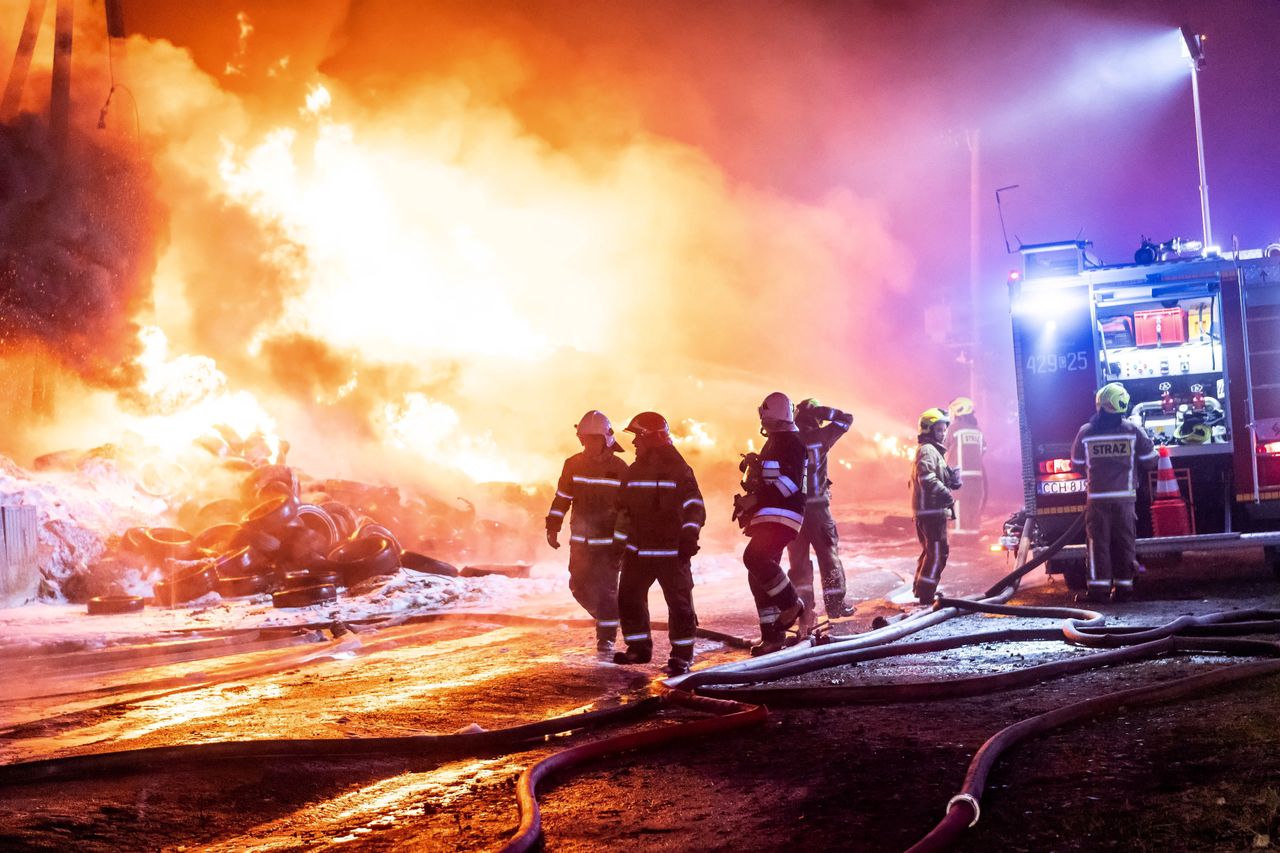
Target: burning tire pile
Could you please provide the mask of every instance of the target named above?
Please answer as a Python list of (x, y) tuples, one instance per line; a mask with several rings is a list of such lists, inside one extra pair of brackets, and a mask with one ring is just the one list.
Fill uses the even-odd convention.
[[(404, 564), (416, 571), (457, 577), (454, 566), (419, 553), (402, 551), (399, 540), (388, 527), (373, 518), (358, 498), (380, 497), (387, 490), (339, 481), (316, 482), (304, 491), (295, 469), (279, 463), (255, 467), (244, 459), (225, 459), (226, 466), (243, 473), (238, 498), (219, 498), (199, 505), (189, 500), (178, 512), (178, 527), (132, 527), (108, 545), (110, 553), (122, 564), (145, 570), (160, 569), (161, 579), (154, 584), (152, 603), (170, 608), (216, 592), (224, 598), (243, 598), (270, 593), (275, 607), (292, 608), (334, 602), (341, 588), (351, 588), (371, 578), (393, 574)], [(100, 596), (89, 601), (89, 613), (136, 612), (143, 604), (137, 596)], [(346, 492), (348, 500), (338, 500), (331, 491)]]

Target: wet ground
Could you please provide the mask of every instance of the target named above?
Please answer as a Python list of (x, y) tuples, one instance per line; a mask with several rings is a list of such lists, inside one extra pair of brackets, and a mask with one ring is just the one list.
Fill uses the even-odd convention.
[[(644, 694), (659, 669), (600, 664), (570, 602), (561, 596), (522, 605), (538, 622), (479, 616), (353, 632), (344, 629), (183, 638), (146, 646), (8, 657), (0, 703), (0, 761), (7, 762), (179, 744), (272, 738), (353, 738), (434, 734), (512, 726)], [(940, 819), (975, 750), (992, 732), (1023, 717), (1101, 693), (1223, 665), (1202, 655), (1102, 669), (996, 695), (932, 702), (775, 708), (762, 727), (608, 758), (542, 787), (545, 839), (548, 849), (774, 850), (798, 840), (812, 850), (902, 850)], [(494, 751), (447, 759), (421, 754), (169, 764), (134, 773), (5, 786), (0, 802), (0, 849), (488, 849), (500, 846), (518, 825), (514, 783), (522, 768), (559, 749), (625, 730), (671, 725), (696, 715), (670, 710), (653, 719), (545, 741), (513, 753)], [(1053, 734), (1014, 750), (993, 774), (980, 821), (961, 843), (966, 850), (1265, 849), (1280, 837), (1280, 679), (1267, 679), (1187, 703), (1140, 708)], [(1111, 623), (1157, 624), (1181, 614), (1280, 605), (1280, 585), (1254, 554), (1196, 557), (1143, 576), (1138, 602), (1105, 608)], [(1043, 641), (980, 647), (824, 670), (794, 681), (812, 686), (925, 680), (1010, 670), (1086, 652)], [(844, 549), (858, 615), (831, 627), (840, 636), (866, 629), (873, 615), (896, 612), (890, 598), (913, 567), (912, 542), (884, 531), (850, 537)], [(703, 626), (746, 637), (754, 633), (745, 579), (710, 565), (696, 594)], [(1002, 556), (960, 547), (942, 582), (953, 595), (976, 594), (1008, 569)], [(912, 639), (1019, 625), (1052, 626), (1056, 621), (972, 615), (955, 619)], [(1071, 598), (1060, 583), (1040, 583), (1022, 591), (1015, 603), (1067, 604)], [(700, 640), (698, 668), (744, 657), (742, 650)]]

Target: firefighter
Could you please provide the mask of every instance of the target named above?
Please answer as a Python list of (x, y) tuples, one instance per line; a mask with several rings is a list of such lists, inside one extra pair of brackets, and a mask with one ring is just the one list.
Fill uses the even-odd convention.
[(584, 450), (565, 461), (546, 521), (546, 539), (551, 548), (560, 548), (559, 536), (566, 513), (572, 508), (570, 524), (569, 587), (573, 596), (596, 622), (596, 650), (602, 657), (612, 654), (619, 623), (617, 597), (619, 568), (613, 540), (617, 500), (621, 483), (629, 466), (616, 455), (623, 450), (615, 440), (609, 419), (599, 411), (586, 412), (575, 428)]
[(635, 435), (636, 460), (625, 475), (619, 493), (614, 540), (623, 557), (618, 592), (618, 603), (626, 649), (615, 654), (613, 660), (620, 664), (638, 664), (650, 662), (653, 648), (648, 607), (648, 592), (656, 579), (662, 591), (668, 608), (668, 631), (671, 649), (666, 671), (676, 676), (688, 672), (692, 663), (697, 619), (693, 604), (691, 558), (699, 550), (698, 539), (705, 520), (705, 507), (693, 472), (673, 444), (666, 419), (653, 411), (636, 415), (625, 429)]
[(1125, 419), (1131, 398), (1122, 384), (1113, 382), (1102, 387), (1095, 395), (1096, 413), (1079, 430), (1072, 446), (1071, 465), (1086, 474), (1087, 493), (1085, 514), (1088, 555), (1087, 601), (1106, 602), (1109, 592), (1117, 602), (1131, 598), (1135, 563), (1137, 476), (1139, 469), (1151, 469), (1159, 456), (1146, 432)]
[(744, 461), (746, 495), (735, 498), (734, 518), (739, 521), (750, 540), (743, 557), (761, 628), (761, 640), (751, 647), (751, 655), (758, 656), (780, 650), (785, 645), (786, 631), (794, 625), (802, 639), (811, 631), (813, 622), (812, 609), (807, 606), (781, 568), (782, 552), (803, 527), (806, 504), (806, 450), (799, 436), (790, 399), (780, 391), (768, 395), (758, 409), (762, 434), (768, 437), (759, 454), (750, 454)]
[(944, 438), (950, 422), (947, 413), (939, 408), (931, 408), (922, 413), (919, 420), (918, 446), (915, 454), (910, 481), (913, 514), (918, 540), (922, 547), (913, 584), (913, 593), (922, 605), (933, 601), (949, 552), (947, 532), (948, 521), (954, 514), (954, 490), (960, 487), (958, 475), (945, 461)]
[(847, 433), (854, 419), (852, 415), (831, 407), (822, 406), (816, 399), (809, 398), (797, 405), (795, 415), (800, 440), (806, 447), (807, 457), (804, 520), (798, 535), (788, 544), (789, 580), (811, 611), (815, 606), (813, 567), (810, 557), (810, 548), (815, 552), (823, 594), (825, 611), (830, 619), (853, 615), (853, 609), (846, 601), (846, 579), (838, 551), (838, 532), (830, 507), (830, 481), (828, 477), (828, 455), (832, 445)]
[(985, 441), (977, 420), (973, 401), (967, 397), (957, 397), (948, 407), (952, 422), (947, 435), (946, 461), (958, 472), (959, 480), (965, 487), (956, 498), (954, 533), (975, 536), (980, 533), (980, 519), (986, 503), (988, 492), (984, 461)]

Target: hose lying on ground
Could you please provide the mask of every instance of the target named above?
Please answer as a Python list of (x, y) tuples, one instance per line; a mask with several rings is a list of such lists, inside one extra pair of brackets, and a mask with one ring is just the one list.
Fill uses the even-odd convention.
[(517, 831), (502, 849), (504, 853), (520, 853), (533, 849), (541, 835), (540, 809), (536, 797), (537, 784), (551, 774), (578, 767), (594, 759), (632, 750), (701, 737), (706, 734), (721, 733), (762, 723), (768, 714), (764, 707), (695, 696), (684, 691), (668, 690), (662, 696), (666, 703), (719, 715), (712, 718), (617, 735), (606, 739), (573, 747), (554, 754), (525, 769), (518, 782), (517, 794), (521, 820)]
[[(1157, 685), (1119, 691), (1079, 702), (1025, 719), (1001, 730), (986, 741), (971, 760), (962, 789), (948, 803), (945, 817), (923, 838), (909, 849), (909, 853), (935, 853), (951, 849), (966, 829), (976, 824), (980, 815), (980, 803), (988, 775), (1002, 753), (1019, 742), (1059, 727), (1123, 708), (1143, 704), (1152, 704), (1185, 698), (1246, 680), (1280, 674), (1280, 661), (1270, 660), (1235, 665)], [(1240, 648), (1244, 654), (1256, 654), (1256, 642)]]
[(312, 759), (320, 757), (365, 756), (377, 755), (414, 757), (451, 758), (521, 747), (546, 736), (605, 724), (639, 719), (656, 713), (664, 702), (658, 697), (649, 698), (612, 707), (577, 713), (498, 730), (436, 735), (380, 737), (230, 741), (151, 748), (71, 756), (0, 765), (0, 785), (48, 781), (80, 776), (167, 769), (179, 764), (248, 759)]

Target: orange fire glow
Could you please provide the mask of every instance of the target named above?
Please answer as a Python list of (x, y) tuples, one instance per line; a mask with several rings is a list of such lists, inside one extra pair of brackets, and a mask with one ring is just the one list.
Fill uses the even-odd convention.
[[(488, 89), (446, 74), (426, 75), (376, 96), (313, 68), (306, 89), (287, 99), (256, 97), (236, 87), (256, 62), (296, 79), (304, 75), (290, 55), (255, 56), (255, 21), (243, 12), (233, 20), (210, 22), (238, 35), (220, 79), (198, 68), (189, 54), (167, 42), (132, 36), (113, 70), (136, 98), (139, 121), (113, 111), (104, 139), (149, 159), (168, 215), (141, 333), (139, 411), (107, 412), (99, 393), (79, 388), (67, 393), (96, 399), (92, 422), (60, 412), (48, 435), (89, 443), (125, 429), (172, 453), (216, 424), (291, 442), (290, 460), (318, 473), (454, 489), (489, 481), (547, 483), (576, 446), (572, 426), (585, 409), (602, 408), (621, 426), (637, 410), (662, 410), (694, 467), (730, 470), (744, 446), (755, 446), (758, 399), (778, 387), (803, 397), (816, 391), (858, 412), (860, 430), (878, 423), (878, 412), (858, 410), (858, 381), (848, 370), (830, 368), (843, 340), (854, 344), (870, 310), (907, 267), (875, 208), (843, 192), (804, 202), (732, 179), (697, 148), (629, 124), (625, 95), (582, 102), (581, 139), (551, 141), (525, 120), (497, 78)], [(86, 15), (78, 21), (78, 83), (88, 92), (105, 78), (102, 24)], [(479, 63), (496, 75), (538, 74), (537, 59), (509, 46), (503, 62)], [(878, 435), (847, 458), (906, 456), (897, 439)], [(0, 0), (0, 33), (22, 17), (24, 2)], [(733, 489), (735, 474), (706, 488)], [(97, 107), (83, 96), (81, 120)]]

